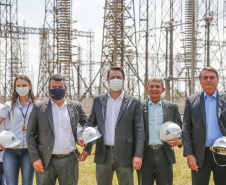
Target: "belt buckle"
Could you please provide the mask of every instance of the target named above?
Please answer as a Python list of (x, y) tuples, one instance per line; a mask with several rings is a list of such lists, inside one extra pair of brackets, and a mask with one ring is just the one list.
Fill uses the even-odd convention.
[(153, 147), (154, 150), (159, 148), (157, 146), (156, 148), (154, 147), (158, 145), (153, 145), (152, 149)]

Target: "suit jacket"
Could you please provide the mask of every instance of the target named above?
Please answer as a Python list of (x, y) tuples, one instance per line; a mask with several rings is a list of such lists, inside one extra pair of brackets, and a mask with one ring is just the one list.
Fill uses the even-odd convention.
[[(171, 121), (177, 124), (181, 127), (182, 127), (182, 122), (178, 107), (176, 104), (165, 100), (162, 100), (163, 118), (163, 123), (168, 122), (166, 121)], [(145, 146), (148, 147), (149, 141), (149, 122), (148, 117), (149, 119), (148, 112), (148, 100), (146, 100), (142, 102), (143, 108), (144, 126), (145, 130)], [(167, 156), (167, 157), (172, 165), (173, 164), (176, 163), (176, 160), (174, 152), (174, 148), (166, 143), (167, 142), (163, 142), (163, 146)]]
[[(188, 97), (186, 103), (184, 112), (184, 116), (182, 130), (183, 130), (182, 135), (184, 146), (184, 156), (191, 154), (195, 156), (197, 161), (198, 167), (202, 167), (204, 159), (205, 154), (206, 134), (206, 118), (205, 107), (204, 92)], [(218, 92), (217, 95), (217, 112), (219, 127), (222, 134), (226, 136), (225, 128), (226, 128), (225, 114), (226, 110), (226, 99), (225, 94)]]
[[(29, 152), (31, 158), (31, 162), (33, 162), (41, 158), (43, 162), (45, 168), (48, 168), (49, 163), (51, 158), (54, 144), (55, 137), (54, 132), (54, 127), (52, 113), (52, 109), (51, 100), (46, 100), (44, 101), (36, 102), (34, 105), (29, 118), (27, 132), (27, 144)], [(67, 101), (67, 106), (70, 118), (71, 125), (73, 134), (75, 138), (75, 141), (77, 141), (77, 126), (79, 122), (82, 126), (87, 122), (87, 117), (80, 104), (80, 103), (73, 101), (69, 100), (65, 100)], [(85, 149), (90, 153), (91, 147), (90, 149), (90, 146)]]
[[(115, 135), (114, 154), (115, 160), (119, 165), (124, 166), (131, 167), (132, 163), (133, 157), (143, 157), (144, 139), (144, 129), (143, 122), (142, 109), (140, 103), (138, 99), (125, 93), (122, 102), (119, 113), (115, 129)], [(105, 144), (104, 140), (105, 128), (106, 108), (108, 96), (108, 92), (95, 97), (94, 100), (91, 113), (87, 124), (86, 122), (85, 127), (91, 126), (96, 128), (96, 125), (102, 136), (96, 143), (95, 159), (94, 160), (95, 163), (103, 163), (105, 160)]]

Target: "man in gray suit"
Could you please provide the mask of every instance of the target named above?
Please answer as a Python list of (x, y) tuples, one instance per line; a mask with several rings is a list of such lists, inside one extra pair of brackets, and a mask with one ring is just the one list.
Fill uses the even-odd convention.
[(152, 77), (149, 81), (146, 89), (149, 95), (149, 99), (143, 102), (143, 111), (145, 134), (145, 144), (143, 162), (141, 172), (138, 172), (138, 175), (142, 173), (142, 181), (138, 184), (147, 185), (153, 185), (155, 180), (157, 185), (173, 185), (173, 169), (172, 165), (176, 162), (174, 151), (174, 146), (178, 146), (182, 144), (181, 139), (175, 138), (169, 141), (165, 142), (161, 141), (160, 136), (160, 129), (162, 124), (169, 121), (173, 122), (177, 124), (181, 127), (182, 123), (179, 111), (178, 106), (174, 103), (161, 99), (161, 94), (165, 91), (163, 79), (159, 77)]
[[(31, 160), (36, 171), (36, 181), (38, 185), (55, 185), (57, 177), (60, 185), (78, 185), (78, 157), (76, 153), (76, 144), (77, 124), (85, 125), (87, 117), (81, 106), (78, 102), (67, 100), (65, 98), (65, 92), (67, 88), (65, 82), (65, 76), (58, 74), (50, 76), (49, 87), (50, 99), (48, 100), (42, 101), (35, 103), (29, 119), (27, 131), (27, 141), (28, 148), (31, 158)], [(91, 148), (86, 147), (85, 150), (90, 153)]]
[[(110, 92), (96, 96), (94, 99), (92, 110), (88, 122), (85, 126), (97, 127), (103, 137), (100, 138), (96, 143), (95, 159), (96, 167), (96, 176), (98, 185), (111, 185), (114, 172), (115, 170), (120, 185), (133, 185), (133, 169), (137, 170), (141, 168), (142, 162), (144, 142), (144, 132), (142, 110), (138, 99), (129, 95), (123, 91), (123, 84), (125, 79), (124, 72), (120, 67), (113, 67), (108, 71), (107, 80), (110, 86)], [(84, 151), (81, 156), (81, 160), (84, 160), (88, 154)], [(82, 146), (82, 140), (80, 137), (79, 142)]]
[(202, 69), (199, 77), (200, 83), (203, 89), (203, 92), (189, 97), (187, 99), (184, 112), (183, 129), (182, 135), (184, 146), (184, 154), (187, 158), (188, 167), (192, 170), (192, 185), (208, 185), (210, 177), (211, 171), (213, 172), (214, 181), (216, 185), (222, 185), (226, 184), (226, 167), (221, 167), (216, 164), (213, 158), (210, 148), (213, 145), (214, 141), (223, 135), (226, 136), (226, 122), (221, 120), (222, 115), (226, 112), (226, 96), (217, 90), (218, 78), (218, 73), (213, 67), (207, 67)]

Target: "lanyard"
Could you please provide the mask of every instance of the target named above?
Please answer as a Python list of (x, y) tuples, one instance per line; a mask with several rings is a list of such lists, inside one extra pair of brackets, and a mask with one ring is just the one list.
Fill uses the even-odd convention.
[(26, 120), (28, 110), (31, 103), (32, 102), (29, 102), (28, 107), (26, 111), (25, 116), (22, 110), (22, 108), (20, 108), (22, 114), (24, 119), (24, 125), (25, 123), (25, 118)]

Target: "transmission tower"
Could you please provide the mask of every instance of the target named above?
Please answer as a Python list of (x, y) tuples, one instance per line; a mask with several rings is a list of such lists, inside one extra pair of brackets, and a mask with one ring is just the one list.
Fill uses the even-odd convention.
[[(154, 75), (154, 69), (156, 57), (156, 48), (157, 48), (155, 44), (156, 42), (156, 29), (152, 29), (157, 27), (156, 26), (156, 0), (140, 0), (139, 3), (139, 49), (138, 53), (139, 57), (139, 73), (142, 79), (144, 79), (144, 85), (145, 83), (144, 90), (144, 99), (148, 99), (148, 94), (145, 88), (147, 84), (149, 77)], [(144, 78), (141, 74), (145, 71)]]
[(197, 29), (198, 33), (197, 42), (197, 47), (198, 53), (197, 57), (200, 62), (202, 67), (210, 66), (215, 68), (219, 73), (220, 78), (219, 79), (219, 84), (218, 86), (219, 90), (225, 91), (225, 54), (225, 43), (224, 39), (225, 33), (225, 18), (226, 20), (225, 11), (225, 1), (217, 0), (208, 0), (206, 1), (198, 1), (198, 25)]
[(105, 92), (108, 87), (106, 79), (107, 79), (107, 72), (111, 66), (119, 66), (123, 68), (127, 74), (125, 78), (131, 78), (127, 75), (129, 74), (136, 77), (134, 85), (129, 88), (127, 79), (124, 86), (124, 90), (129, 93), (133, 93), (138, 96), (140, 96), (140, 84), (144, 82), (140, 78), (138, 74), (137, 48), (136, 37), (135, 15), (134, 4), (134, 0), (105, 0), (105, 5), (103, 33), (101, 65), (100, 78), (99, 93)]
[(41, 53), (38, 86), (37, 92), (39, 97), (43, 98), (48, 96), (48, 91), (47, 87), (49, 78), (52, 74), (59, 73), (64, 74), (66, 78), (66, 84), (68, 88), (67, 91), (67, 96), (72, 99), (72, 95), (75, 95), (74, 76), (73, 71), (72, 50), (74, 46), (72, 44), (72, 40), (76, 38), (72, 36), (71, 30), (73, 22), (71, 18), (71, 10), (72, 4), (71, 0), (46, 0), (45, 7), (45, 15), (43, 33), (41, 39)]
[(222, 51), (222, 57), (221, 61), (220, 70), (222, 85), (222, 91), (225, 92), (226, 92), (226, 62), (225, 64), (226, 56), (226, 41), (225, 43), (226, 35), (226, 0), (224, 0), (223, 11), (223, 36)]
[(3, 101), (6, 101), (12, 94), (14, 80), (16, 76), (20, 73), (20, 70), (22, 66), (22, 62), (20, 58), (21, 54), (21, 50), (19, 41), (20, 37), (19, 33), (17, 29), (18, 25), (18, 11), (17, 0), (2, 0), (0, 3), (0, 22), (1, 30), (5, 30), (0, 34), (0, 49), (1, 67), (0, 65), (1, 70), (1, 74), (0, 78), (1, 82), (1, 96)]
[[(181, 70), (183, 71), (184, 69), (185, 83), (185, 96), (187, 96), (191, 95), (191, 78), (190, 80), (192, 63), (193, 62), (196, 70), (195, 71), (195, 76), (198, 76), (197, 66), (197, 55), (198, 57), (197, 48), (197, 34), (198, 20), (197, 22), (198, 16), (198, 3), (196, 0), (194, 6), (195, 8), (194, 13), (195, 11), (194, 16), (195, 21), (194, 24), (194, 43), (192, 40), (193, 23), (192, 19), (193, 17), (192, 12), (193, 14), (192, 7), (193, 0), (186, 0), (185, 5), (185, 37), (184, 44), (185, 54), (184, 62), (185, 62), (184, 66), (186, 66)], [(193, 48), (195, 52), (196, 52), (194, 56), (194, 62), (192, 58), (192, 52)]]
[[(94, 74), (94, 66), (95, 50), (94, 44), (95, 40), (94, 42), (94, 37), (92, 36), (89, 37), (91, 38), (87, 39), (87, 45), (88, 49), (87, 47), (88, 54), (89, 68), (88, 66), (89, 76), (87, 85), (88, 83), (90, 86), (90, 96), (93, 97), (92, 91), (93, 91), (92, 87), (92, 83)], [(91, 35), (91, 31), (90, 30), (90, 35)]]

